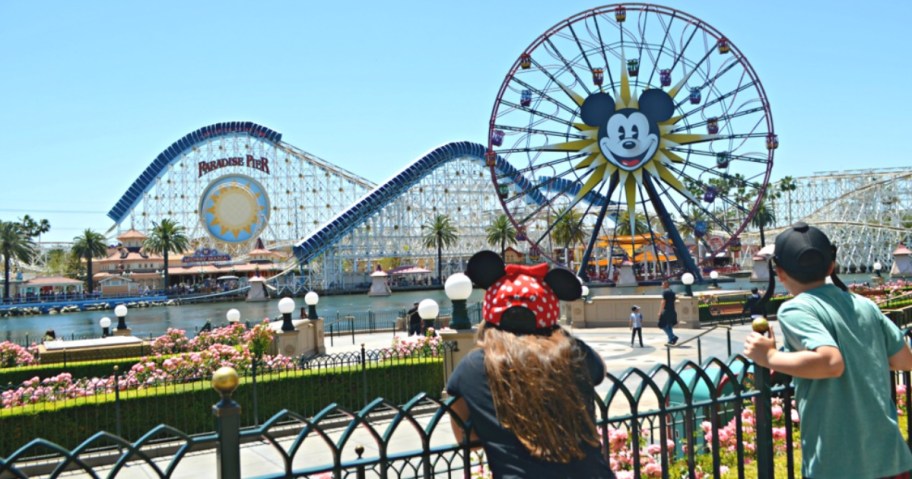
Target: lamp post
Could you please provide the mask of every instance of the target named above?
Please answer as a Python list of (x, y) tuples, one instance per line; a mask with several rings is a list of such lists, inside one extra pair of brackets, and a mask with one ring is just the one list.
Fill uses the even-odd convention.
[(718, 281), (719, 273), (715, 270), (714, 270), (710, 272), (710, 277), (712, 281), (710, 288), (717, 289), (719, 288)]
[[(464, 273), (456, 273), (449, 276), (445, 283), (445, 292), (447, 296), (451, 301), (453, 306), (452, 320), (450, 326), (452, 329), (463, 330), (471, 329), (471, 324), (468, 317), (466, 303), (472, 291), (472, 284), (470, 279)], [(419, 315), (421, 315), (420, 310), (421, 306), (419, 303)], [(435, 311), (434, 316), (437, 316)]]
[(292, 322), (291, 314), (295, 308), (295, 303), (293, 299), (289, 297), (283, 297), (278, 304), (278, 308), (282, 316), (283, 321), (281, 329), (283, 332), (294, 331), (295, 328)]
[(418, 306), (418, 313), (420, 317), (425, 324), (430, 320), (436, 319), (439, 313), (439, 306), (437, 302), (431, 299), (425, 299), (420, 302)]
[(315, 291), (310, 291), (305, 295), (304, 300), (308, 308), (307, 319), (312, 320), (318, 319), (316, 307), (319, 301), (319, 296)]
[(881, 276), (881, 271), (883, 267), (882, 263), (879, 262), (879, 260), (873, 264), (873, 268), (877, 277), (880, 278)]
[(111, 319), (107, 317), (100, 318), (99, 324), (102, 329), (102, 336), (103, 338), (107, 337), (111, 335), (110, 330), (111, 323)]
[(228, 310), (226, 314), (226, 318), (228, 322), (232, 326), (240, 321), (241, 313), (236, 309), (232, 309), (234, 308)]
[(681, 280), (685, 287), (685, 295), (692, 297), (693, 295), (692, 286), (695, 279), (692, 273), (687, 272), (681, 275)]
[(115, 315), (118, 319), (118, 324), (116, 329), (119, 331), (128, 329), (125, 322), (125, 319), (128, 313), (128, 308), (124, 304), (120, 304), (115, 307), (114, 311)]

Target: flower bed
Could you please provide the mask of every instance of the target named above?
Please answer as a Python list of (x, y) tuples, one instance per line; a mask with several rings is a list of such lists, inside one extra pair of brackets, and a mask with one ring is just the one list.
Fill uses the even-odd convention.
[[(263, 354), (262, 343), (267, 345), (273, 340), (273, 333), (265, 322), (247, 331), (243, 325), (234, 325), (201, 334), (192, 340), (187, 340), (184, 331), (171, 329), (152, 343), (156, 355), (131, 360), (132, 364), (124, 374), (74, 378), (73, 372), (61, 372), (49, 377), (33, 376), (20, 384), (19, 388), (4, 390), (0, 396), (3, 408), (95, 395), (113, 392), (115, 388), (121, 391), (194, 381), (209, 377), (213, 371), (224, 366), (234, 367), (241, 375), (251, 368), (254, 359), (258, 358), (259, 371), (263, 373), (286, 369), (294, 365), (292, 359), (281, 355), (273, 356)], [(21, 363), (26, 364), (27, 359), (20, 350)], [(46, 368), (44, 372), (60, 369), (56, 367)], [(256, 346), (251, 349), (248, 344)]]

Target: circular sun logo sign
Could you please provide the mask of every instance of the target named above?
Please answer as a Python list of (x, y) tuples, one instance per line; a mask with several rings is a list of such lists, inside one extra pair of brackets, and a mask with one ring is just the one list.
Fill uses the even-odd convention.
[(201, 196), (200, 216), (210, 235), (219, 240), (234, 243), (244, 242), (257, 237), (268, 223), (270, 209), (268, 196), (260, 183), (253, 179), (242, 175), (227, 175), (219, 178), (210, 183)]

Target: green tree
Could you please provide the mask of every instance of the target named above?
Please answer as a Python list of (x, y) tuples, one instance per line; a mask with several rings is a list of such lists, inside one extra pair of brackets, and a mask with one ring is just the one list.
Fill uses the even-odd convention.
[(48, 219), (43, 219), (36, 221), (27, 214), (19, 219), (19, 223), (22, 227), (25, 233), (31, 238), (38, 238), (40, 242), (41, 235), (49, 232), (51, 228)]
[(634, 227), (635, 231), (631, 233), (630, 220), (630, 215), (629, 210), (625, 210), (618, 215), (617, 226), (617, 234), (622, 235), (632, 235), (644, 233), (648, 233), (650, 224), (647, 220), (644, 213), (638, 212), (634, 214)]
[(104, 258), (107, 253), (107, 249), (106, 238), (101, 234), (90, 229), (86, 229), (81, 236), (74, 237), (72, 249), (72, 254), (77, 256), (86, 260), (87, 276), (87, 288), (90, 295), (94, 290), (93, 267), (93, 258)]
[(457, 237), (458, 231), (452, 224), (448, 215), (438, 214), (429, 222), (421, 226), (422, 230), (426, 231), (422, 239), (423, 246), (427, 248), (436, 248), (437, 252), (437, 281), (442, 284), (442, 249), (455, 245), (458, 239)]
[(0, 221), (0, 253), (3, 257), (4, 263), (4, 285), (3, 296), (4, 300), (10, 300), (10, 269), (12, 260), (15, 259), (21, 262), (30, 262), (32, 258), (36, 253), (36, 249), (27, 233), (23, 228), (21, 224), (14, 222), (6, 222)]
[(790, 176), (784, 176), (780, 181), (778, 185), (779, 187), (779, 193), (783, 193), (787, 195), (788, 215), (788, 223), (792, 225), (792, 214), (791, 210), (792, 206), (792, 192), (797, 189), (797, 184), (794, 178)]
[(501, 214), (486, 228), (487, 240), (488, 244), (492, 246), (500, 245), (501, 257), (504, 258), (506, 245), (508, 244), (512, 245), (517, 243), (517, 232), (509, 219), (505, 214)]
[(148, 237), (144, 243), (144, 249), (151, 253), (163, 255), (164, 264), (164, 288), (166, 291), (169, 286), (169, 276), (168, 272), (169, 260), (169, 253), (183, 253), (189, 249), (189, 240), (186, 234), (185, 228), (169, 218), (164, 218), (159, 225), (153, 222), (153, 227)]
[(70, 277), (74, 278), (78, 276), (82, 270), (81, 259), (78, 255), (72, 254), (61, 248), (55, 248), (47, 252), (47, 271), (56, 275)]
[(575, 210), (571, 209), (563, 211), (559, 214), (559, 218), (552, 229), (552, 235), (553, 241), (564, 247), (565, 257), (565, 265), (570, 267), (569, 255), (570, 247), (583, 242), (588, 238), (588, 234), (583, 227), (582, 222), (583, 216)]
[(764, 227), (775, 224), (776, 220), (774, 211), (768, 206), (766, 198), (761, 200), (761, 201), (754, 215), (751, 219), (751, 224), (759, 229), (760, 237), (761, 247), (765, 247), (765, 240)]

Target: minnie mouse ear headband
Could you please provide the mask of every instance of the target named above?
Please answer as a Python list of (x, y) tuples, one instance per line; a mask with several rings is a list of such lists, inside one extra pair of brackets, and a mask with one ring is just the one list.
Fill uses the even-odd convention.
[(559, 300), (572, 301), (582, 297), (582, 286), (578, 278), (570, 271), (562, 268), (549, 269), (546, 263), (535, 265), (505, 265), (501, 257), (492, 251), (482, 251), (477, 253), (469, 260), (465, 274), (478, 286), (486, 289), (481, 315), (488, 324), (499, 329), (517, 333), (532, 333), (547, 334), (557, 327), (560, 314)]

